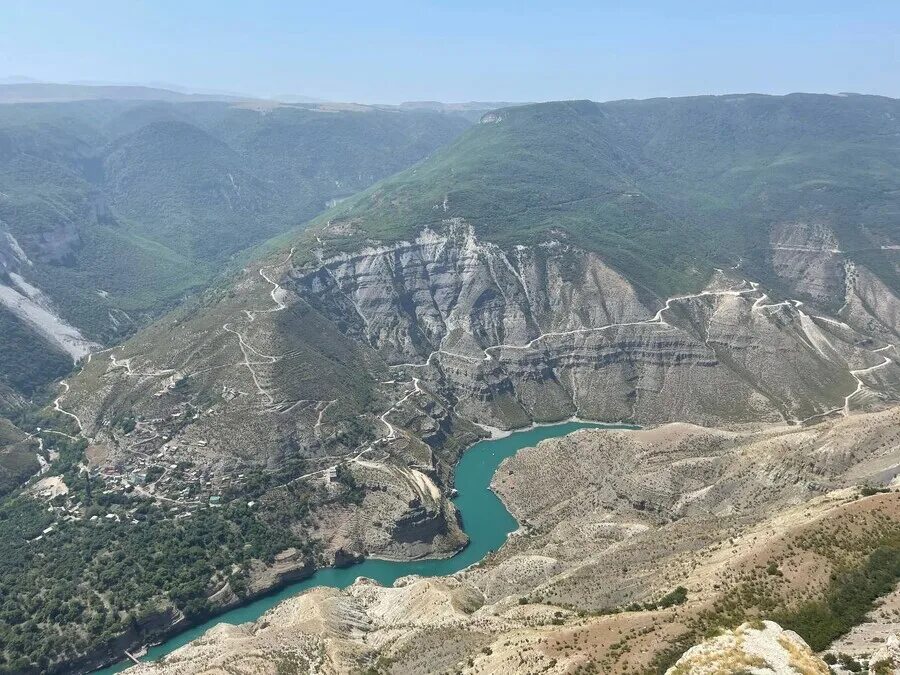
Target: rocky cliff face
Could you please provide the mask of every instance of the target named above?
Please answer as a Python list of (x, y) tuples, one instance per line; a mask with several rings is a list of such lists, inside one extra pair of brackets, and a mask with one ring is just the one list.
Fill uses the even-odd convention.
[[(62, 316), (58, 306), (34, 281), (34, 263), (0, 218), (0, 318), (0, 333), (3, 339), (5, 351), (0, 357), (0, 384), (21, 395), (30, 396), (33, 391), (65, 374), (72, 364), (98, 345)], [(30, 248), (43, 258), (49, 249), (44, 245)], [(6, 407), (0, 400), (0, 409)]]
[[(888, 405), (900, 396), (897, 298), (864, 267), (843, 278), (846, 303), (834, 312), (777, 293), (739, 275), (741, 269), (718, 271), (695, 293), (669, 298), (656, 297), (604, 262), (602, 256), (559, 241), (507, 250), (478, 238), (464, 222), (451, 219), (438, 230), (424, 229), (414, 240), (326, 256), (324, 242), (343, 233), (327, 229), (316, 233), (319, 258), (299, 263), (292, 250), (244, 271), (229, 293), (210, 298), (147, 329), (120, 348), (95, 354), (60, 402), (93, 440), (92, 463), (119, 467), (188, 461), (214, 477), (238, 474), (250, 467), (272, 469), (297, 456), (307, 461), (306, 479), (325, 483), (337, 464), (346, 462), (375, 500), (360, 509), (323, 516), (330, 547), (395, 555), (448, 553), (463, 540), (447, 520), (446, 498), (458, 452), (483, 428), (508, 428), (576, 416), (604, 421), (632, 420), (644, 425), (675, 420), (706, 424), (749, 422), (807, 422)], [(416, 514), (406, 503), (423, 495), (434, 504)], [(432, 477), (436, 495), (429, 495), (414, 473)], [(135, 415), (136, 429), (124, 433), (117, 420)]]
[(441, 233), (426, 229), (413, 241), (321, 259), (314, 267), (293, 271), (289, 287), (358, 342), (376, 349), (397, 374), (414, 375), (445, 395), (458, 414), (488, 425), (507, 427), (574, 416), (612, 421), (628, 419), (644, 423), (677, 419), (709, 423), (725, 420), (800, 420), (843, 407), (858, 381), (853, 369), (865, 370), (864, 393), (891, 399), (883, 380), (876, 384), (868, 368), (878, 366), (877, 376), (895, 382), (900, 374), (895, 362), (877, 365), (894, 354), (891, 340), (897, 336), (897, 297), (865, 272), (845, 281), (842, 269), (827, 264), (824, 271), (802, 270), (794, 285), (812, 291), (818, 282), (827, 294), (833, 285), (847, 286), (847, 301), (842, 309), (850, 323), (809, 310), (798, 300), (775, 300), (757, 284), (741, 278), (739, 270), (717, 272), (704, 290), (680, 297), (658, 298), (631, 283), (625, 274), (607, 266), (601, 256), (559, 242), (505, 251), (479, 239), (462, 221), (450, 221)]
[(830, 669), (795, 632), (783, 630), (776, 622), (766, 621), (756, 625), (745, 624), (693, 647), (684, 654), (675, 665), (666, 671), (666, 675), (709, 675), (726, 672), (752, 672), (759, 675), (830, 675)]
[(29, 262), (27, 256), (15, 238), (3, 227), (3, 223), (0, 221), (0, 269), (3, 273), (18, 272), (22, 265)]

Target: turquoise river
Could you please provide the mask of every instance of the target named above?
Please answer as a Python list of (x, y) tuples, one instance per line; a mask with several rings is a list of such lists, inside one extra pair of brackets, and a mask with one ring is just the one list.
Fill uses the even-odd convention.
[[(189, 629), (148, 650), (142, 660), (155, 660), (163, 657), (201, 635), (219, 623), (239, 624), (255, 620), (278, 603), (315, 586), (346, 587), (362, 576), (372, 579), (383, 585), (391, 585), (395, 580), (408, 575), (433, 576), (450, 575), (476, 563), (489, 553), (499, 548), (518, 524), (499, 499), (489, 488), (492, 477), (501, 462), (523, 448), (531, 447), (546, 439), (562, 436), (583, 428), (636, 429), (630, 425), (611, 425), (572, 421), (559, 424), (532, 427), (501, 438), (480, 441), (466, 451), (457, 466), (454, 480), (459, 493), (454, 502), (461, 515), (464, 529), (471, 542), (452, 558), (401, 562), (370, 559), (346, 568), (323, 568), (308, 578), (289, 585), (276, 592), (221, 614), (206, 622)], [(100, 675), (117, 673), (132, 665), (129, 660), (96, 672)]]

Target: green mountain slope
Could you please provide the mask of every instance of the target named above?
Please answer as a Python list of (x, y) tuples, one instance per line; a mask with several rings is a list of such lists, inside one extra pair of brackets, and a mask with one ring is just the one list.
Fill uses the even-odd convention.
[[(37, 386), (57, 379), (65, 375), (71, 368), (71, 359), (64, 353), (56, 349), (25, 323), (21, 322), (8, 310), (0, 308), (0, 341), (5, 346), (0, 352), (0, 387), (6, 387), (29, 396), (33, 395)], [(5, 407), (0, 403), (0, 412)]]
[(319, 222), (350, 225), (351, 239), (395, 240), (410, 237), (418, 228), (452, 218), (466, 219), (480, 235), (506, 246), (557, 237), (561, 231), (573, 242), (601, 253), (610, 263), (658, 291), (668, 293), (695, 285), (713, 266), (744, 261), (757, 276), (774, 278), (766, 256), (773, 226), (807, 221), (833, 230), (840, 246), (858, 250), (889, 285), (899, 288), (896, 267), (879, 248), (896, 240), (900, 196), (895, 187), (900, 176), (900, 101), (878, 97), (795, 95), (784, 97), (749, 95), (603, 103), (580, 101), (528, 105), (490, 113), (448, 148), (323, 215)]
[[(225, 102), (101, 101), (0, 105), (0, 265), (12, 302), (21, 304), (32, 286), (43, 294), (35, 302), (90, 341), (104, 344), (117, 340), (211, 281), (235, 255), (305, 221), (328, 207), (330, 200), (341, 199), (418, 160), (462, 131), (469, 123), (460, 117), (427, 112), (384, 111), (366, 108), (322, 111), (314, 107), (243, 108)], [(54, 343), (53, 329), (43, 326), (44, 339)], [(50, 372), (55, 355), (44, 349)], [(19, 353), (31, 353), (27, 345), (18, 341)], [(50, 380), (37, 378), (35, 387)]]
[(188, 258), (219, 259), (278, 232), (279, 222), (261, 217), (271, 211), (268, 205), (276, 202), (277, 193), (245, 168), (242, 156), (226, 144), (193, 125), (172, 121), (152, 123), (112, 144), (103, 160), (103, 191), (109, 195), (111, 209), (129, 224), (133, 233), (160, 242)]

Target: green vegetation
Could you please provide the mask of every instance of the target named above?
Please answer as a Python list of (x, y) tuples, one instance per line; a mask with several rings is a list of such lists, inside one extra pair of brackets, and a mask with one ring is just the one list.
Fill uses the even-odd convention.
[(331, 242), (336, 249), (354, 246), (367, 237), (386, 240), (406, 239), (422, 226), (438, 227), (447, 218), (462, 218), (482, 236), (506, 247), (560, 238), (597, 252), (632, 279), (664, 295), (694, 287), (714, 267), (741, 263), (746, 272), (779, 286), (768, 255), (771, 230), (775, 225), (808, 222), (824, 223), (835, 230), (841, 247), (854, 252), (893, 289), (900, 289), (900, 280), (880, 244), (895, 241), (898, 206), (893, 186), (900, 180), (900, 140), (896, 133), (900, 102), (879, 97), (794, 95), (783, 97), (748, 95), (602, 103), (575, 101), (520, 106), (491, 114), (456, 141), (418, 165), (377, 184), (319, 217), (316, 225), (343, 223), (345, 235)]
[(19, 486), (38, 471), (39, 465), (36, 459), (36, 444), (28, 443), (0, 448), (0, 496), (9, 493)]
[(892, 490), (888, 489), (890, 488), (876, 487), (869, 485), (864, 485), (860, 490), (860, 495), (863, 497), (869, 497), (875, 495), (875, 494), (888, 493)]
[(0, 306), (0, 343), (3, 347), (0, 351), (0, 383), (27, 396), (32, 396), (38, 389), (66, 375), (74, 367), (71, 358), (43, 340), (32, 328), (20, 321), (6, 309)]
[[(297, 227), (326, 208), (329, 200), (345, 197), (424, 157), (469, 126), (463, 118), (427, 112), (345, 111), (327, 113), (295, 107), (276, 108), (265, 113), (218, 102), (105, 101), (0, 105), (0, 271), (20, 273), (50, 297), (61, 316), (93, 340), (104, 343), (119, 340), (241, 262), (243, 254), (269, 238)], [(17, 348), (0, 355), (0, 379), (23, 393), (65, 373), (58, 352), (8, 316), (0, 315), (0, 338)], [(18, 246), (31, 262), (22, 260)]]
[[(651, 611), (661, 609), (666, 609), (674, 606), (683, 604), (687, 598), (687, 589), (682, 586), (679, 586), (674, 589), (655, 602), (637, 603), (632, 603), (624, 608), (624, 611)], [(610, 610), (603, 610), (597, 614), (617, 613), (620, 609), (614, 609)]]
[[(439, 226), (442, 219), (457, 217), (473, 224), (481, 236), (505, 246), (540, 242), (562, 231), (577, 245), (604, 252), (608, 259), (642, 281), (658, 286), (689, 286), (698, 279), (690, 270), (694, 263), (686, 223), (675, 222), (654, 203), (638, 192), (634, 180), (622, 173), (618, 151), (610, 145), (598, 105), (588, 102), (542, 104), (505, 110), (501, 123), (477, 125), (449, 147), (417, 166), (379, 184), (322, 217), (362, 226), (362, 235), (391, 240), (410, 237), (420, 226)], [(664, 245), (669, 246), (670, 259), (642, 255)]]
[(658, 675), (664, 675), (678, 660), (682, 655), (696, 643), (696, 636), (692, 631), (688, 631), (676, 636), (670, 640), (668, 645), (654, 656), (650, 663), (649, 672)]
[(681, 586), (679, 586), (661, 598), (656, 604), (656, 608), (663, 609), (682, 604), (687, 600), (687, 589)]
[[(46, 442), (61, 453), (52, 470), (63, 477), (70, 493), (54, 500), (55, 513), (25, 494), (16, 493), (0, 502), (0, 619), (0, 673), (42, 672), (62, 661), (73, 662), (89, 650), (101, 648), (131, 628), (150, 636), (166, 624), (159, 619), (167, 612), (179, 610), (190, 619), (201, 618), (213, 609), (206, 598), (226, 580), (237, 595), (246, 594), (251, 562), (273, 563), (276, 554), (293, 546), (311, 563), (318, 553), (314, 543), (294, 533), (308, 515), (311, 495), (302, 483), (292, 483), (280, 498), (268, 497), (256, 508), (247, 507), (246, 496), (223, 503), (222, 508), (190, 507), (190, 516), (184, 508), (161, 506), (131, 494), (105, 492), (103, 479), (84, 472), (80, 466), (86, 441), (57, 436)], [(287, 469), (290, 473), (302, 470), (302, 463)], [(289, 476), (279, 474), (268, 480), (282, 480)], [(269, 487), (264, 481), (259, 493)]]
[(366, 492), (358, 485), (351, 472), (345, 464), (338, 464), (336, 468), (336, 479), (344, 487), (343, 496), (349, 503), (357, 505), (361, 504)]
[[(0, 573), (0, 645), (0, 672), (41, 671), (60, 658), (73, 659), (90, 648), (104, 644), (132, 626), (140, 624), (167, 607), (176, 607), (189, 617), (202, 617), (210, 608), (206, 599), (217, 570), (238, 569), (227, 577), (233, 589), (240, 593), (245, 587), (250, 562), (255, 559), (271, 563), (278, 552), (292, 545), (312, 556), (312, 546), (286, 531), (263, 524), (244, 506), (228, 506), (222, 509), (203, 509), (177, 522), (151, 504), (95, 498), (85, 512), (88, 518), (99, 516), (96, 521), (61, 523), (50, 534), (40, 535), (54, 520), (39, 504), (21, 497), (0, 506), (0, 532), (4, 565)], [(124, 524), (105, 517), (106, 512), (117, 513), (134, 506), (139, 525)]]
[(861, 663), (849, 655), (841, 653), (838, 657), (837, 660), (843, 668), (853, 673), (857, 673), (861, 672), (863, 668)]
[(776, 616), (775, 620), (804, 637), (814, 650), (820, 651), (862, 621), (868, 611), (872, 609), (876, 600), (890, 592), (900, 580), (900, 544), (879, 547), (870, 554), (861, 566), (840, 572), (832, 580), (824, 600), (805, 603), (797, 608)]
[[(75, 431), (66, 425), (70, 420), (60, 420), (56, 413), (41, 410), (37, 404), (31, 405), (19, 401), (14, 405), (2, 406), (4, 397), (0, 396), (0, 416), (0, 435), (0, 497), (12, 492), (37, 473), (40, 467), (37, 457), (40, 446), (36, 432), (38, 427), (71, 433)], [(61, 435), (42, 433), (45, 449), (54, 449), (61, 453), (55, 470), (61, 470), (63, 464), (72, 461), (72, 456), (80, 459), (84, 442), (80, 441), (75, 455), (70, 453), (70, 448), (75, 445)], [(43, 456), (46, 460), (49, 455), (45, 450)], [(33, 433), (28, 435), (24, 429)]]
[[(178, 611), (194, 622), (216, 610), (207, 598), (226, 583), (238, 597), (246, 597), (254, 564), (272, 564), (277, 554), (293, 547), (300, 553), (299, 564), (323, 564), (318, 544), (306, 535), (313, 506), (330, 500), (359, 505), (365, 492), (345, 466), (337, 470), (342, 489), (332, 494), (295, 479), (310, 470), (304, 460), (291, 453), (277, 470), (247, 470), (243, 480), (224, 489), (212, 508), (206, 501), (178, 504), (148, 500), (136, 490), (108, 490), (103, 477), (83, 470), (86, 440), (47, 431), (74, 433), (69, 418), (50, 412), (24, 408), (17, 419), (30, 428), (42, 426), (45, 449), (59, 453), (47, 475), (62, 477), (69, 492), (50, 500), (50, 506), (11, 484), (9, 494), (0, 500), (0, 659), (0, 673), (35, 673), (77, 662), (84, 654), (104, 649), (130, 631), (147, 641), (166, 627)], [(0, 420), (0, 440), (21, 444), (26, 435), (10, 423)], [(154, 465), (146, 470), (146, 482), (153, 483), (165, 472), (162, 466)], [(170, 472), (183, 475), (191, 464), (181, 462)], [(121, 423), (133, 423), (134, 417), (123, 416)], [(27, 446), (32, 459), (37, 444)]]

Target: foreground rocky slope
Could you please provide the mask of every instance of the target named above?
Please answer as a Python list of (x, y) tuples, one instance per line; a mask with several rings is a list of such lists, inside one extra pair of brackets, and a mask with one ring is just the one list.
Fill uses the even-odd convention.
[(829, 675), (830, 671), (826, 663), (814, 654), (802, 639), (791, 631), (784, 631), (775, 622), (762, 622), (756, 625), (745, 624), (690, 649), (667, 671), (667, 675), (709, 675), (732, 672), (753, 672), (761, 675), (798, 674), (814, 674)]
[(897, 435), (900, 408), (804, 428), (766, 425), (738, 431), (719, 431), (679, 424), (638, 432), (582, 431), (519, 453), (499, 468), (495, 488), (524, 526), (501, 550), (476, 566), (448, 578), (401, 580), (388, 589), (363, 579), (344, 591), (318, 588), (284, 602), (253, 624), (219, 627), (160, 662), (141, 666), (133, 672), (173, 674), (211, 672), (350, 672), (368, 669), (394, 673), (441, 672), (605, 672), (693, 672), (685, 664), (724, 653), (707, 645), (677, 658), (708, 631), (754, 621), (740, 630), (750, 641), (781, 644), (780, 658), (797, 669), (774, 672), (828, 672), (801, 642), (770, 624), (760, 633), (756, 619), (775, 619), (822, 650), (838, 635), (819, 630), (830, 621), (817, 602), (839, 596), (854, 570), (868, 564), (879, 548), (895, 549), (900, 543), (898, 492), (890, 491), (863, 497), (854, 485), (896, 484), (900, 447)]

